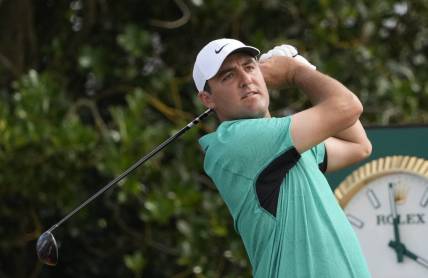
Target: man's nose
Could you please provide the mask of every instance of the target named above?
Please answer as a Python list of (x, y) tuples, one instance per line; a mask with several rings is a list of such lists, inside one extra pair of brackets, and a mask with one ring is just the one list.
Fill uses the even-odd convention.
[(243, 88), (244, 88), (250, 84), (252, 79), (251, 80), (251, 75), (245, 71), (244, 70), (240, 70), (239, 72), (240, 78), (240, 87)]

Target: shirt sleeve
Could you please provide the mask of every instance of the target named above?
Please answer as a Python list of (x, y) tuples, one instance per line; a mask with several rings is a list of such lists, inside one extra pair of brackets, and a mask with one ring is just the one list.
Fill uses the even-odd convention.
[(315, 146), (311, 149), (311, 151), (313, 154), (320, 170), (321, 172), (325, 173), (327, 169), (327, 166), (328, 160), (326, 147), (324, 142), (321, 143)]
[(249, 119), (223, 122), (217, 129), (215, 136), (201, 142), (204, 149), (207, 155), (210, 159), (209, 164), (214, 167), (213, 163), (215, 162), (231, 171), (250, 178), (254, 178), (268, 163), (284, 152), (294, 147), (290, 134), (290, 129), (291, 117), (283, 117), (281, 118), (269, 118)]
[(281, 153), (289, 149), (294, 147), (291, 137), (290, 132), (291, 117), (284, 117), (282, 118), (269, 118), (253, 119), (237, 121), (236, 123), (228, 125), (219, 135), (227, 143), (229, 151), (238, 155), (242, 155), (251, 160), (251, 163), (263, 164), (277, 156)]

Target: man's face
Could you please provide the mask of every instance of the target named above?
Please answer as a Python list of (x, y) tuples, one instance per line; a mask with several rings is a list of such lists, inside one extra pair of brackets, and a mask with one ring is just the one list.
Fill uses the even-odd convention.
[(269, 96), (267, 87), (257, 61), (252, 57), (244, 53), (235, 53), (227, 57), (220, 68), (218, 72), (212, 79), (208, 80), (208, 84), (211, 92), (202, 92), (199, 96), (204, 104), (209, 107), (214, 109), (220, 121), (248, 118), (252, 118), (271, 117), (268, 110), (269, 102)]

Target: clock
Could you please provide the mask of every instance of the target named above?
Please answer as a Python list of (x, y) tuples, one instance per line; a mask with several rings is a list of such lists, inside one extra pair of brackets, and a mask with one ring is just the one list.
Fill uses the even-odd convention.
[(428, 277), (428, 160), (409, 156), (388, 156), (370, 162), (360, 167), (347, 177), (335, 190), (335, 194), (358, 238), (369, 268), (373, 278), (415, 278)]

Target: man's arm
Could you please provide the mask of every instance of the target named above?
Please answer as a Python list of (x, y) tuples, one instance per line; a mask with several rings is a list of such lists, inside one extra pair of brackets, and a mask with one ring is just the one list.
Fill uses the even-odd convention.
[(327, 172), (335, 171), (353, 164), (366, 158), (371, 154), (372, 146), (366, 135), (366, 133), (359, 120), (352, 126), (340, 132), (332, 137), (326, 139), (325, 143), (328, 157)]
[(328, 160), (327, 170), (332, 171), (348, 165), (360, 160), (369, 154), (371, 148), (361, 148), (360, 143), (368, 141), (358, 119), (362, 111), (362, 105), (356, 96), (338, 81), (295, 61), (291, 58), (281, 56), (272, 58), (260, 64), (262, 72), (269, 87), (295, 86), (302, 90), (309, 98), (313, 104), (313, 107), (292, 115), (291, 135), (296, 149), (301, 153), (326, 140)]

